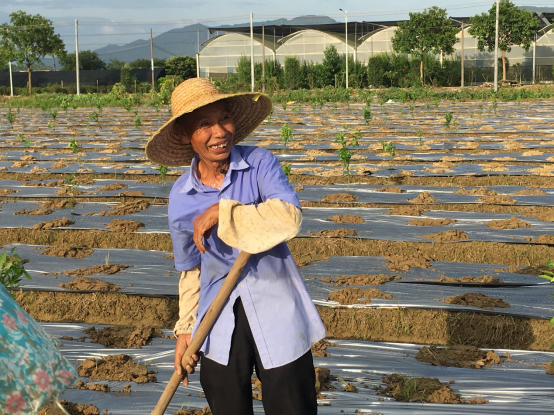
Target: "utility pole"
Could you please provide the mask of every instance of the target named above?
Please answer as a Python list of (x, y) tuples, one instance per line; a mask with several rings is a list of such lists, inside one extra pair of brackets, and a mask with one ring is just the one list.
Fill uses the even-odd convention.
[(348, 90), (349, 84), (348, 61), (348, 30), (347, 15), (347, 11), (345, 11), (341, 9), (338, 10), (342, 11), (345, 15), (345, 46), (346, 66), (346, 87)]
[(495, 44), (495, 52), (494, 73), (494, 91), (497, 92), (498, 90), (498, 45), (499, 17), (499, 0), (496, 0), (496, 17)]
[(464, 60), (465, 56), (464, 45), (464, 23), (462, 20), (461, 25), (461, 75), (461, 88), (464, 88), (465, 84), (465, 76), (464, 69), (465, 71)]
[(11, 92), (10, 94), (13, 98), (13, 85), (12, 70), (11, 61), (8, 62), (9, 67), (9, 71), (10, 85), (10, 90)]
[(262, 93), (265, 93), (265, 25), (262, 25)]
[(533, 79), (533, 84), (537, 83), (536, 82), (536, 44), (537, 36), (535, 33), (534, 37), (533, 46), (533, 69), (532, 73)]
[(150, 39), (151, 59), (151, 87), (152, 91), (155, 91), (155, 84), (154, 67), (154, 63), (153, 46), (153, 42), (152, 29), (150, 29)]
[(254, 48), (253, 27), (253, 14), (251, 11), (250, 16), (250, 25), (251, 45), (251, 92), (254, 92), (255, 83), (254, 74)]
[(79, 56), (78, 35), (78, 21), (79, 20), (75, 19), (75, 41), (76, 71), (76, 93), (79, 97), (80, 93), (80, 88), (79, 69)]

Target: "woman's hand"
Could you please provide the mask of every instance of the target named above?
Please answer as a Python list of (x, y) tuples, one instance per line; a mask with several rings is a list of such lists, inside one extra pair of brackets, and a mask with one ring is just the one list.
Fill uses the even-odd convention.
[(208, 250), (204, 245), (204, 238), (209, 238), (214, 227), (218, 223), (219, 219), (219, 203), (216, 203), (208, 208), (206, 211), (194, 219), (193, 224), (194, 227), (193, 240), (200, 253), (203, 254)]
[[(180, 334), (178, 337), (175, 349), (174, 367), (177, 373), (182, 376), (183, 372), (182, 362), (182, 358), (191, 340), (191, 334)], [(195, 353), (191, 356), (187, 356), (186, 359), (187, 364), (185, 368), (184, 367), (185, 373), (182, 383), (186, 388), (188, 385), (188, 374), (193, 374), (199, 358)]]

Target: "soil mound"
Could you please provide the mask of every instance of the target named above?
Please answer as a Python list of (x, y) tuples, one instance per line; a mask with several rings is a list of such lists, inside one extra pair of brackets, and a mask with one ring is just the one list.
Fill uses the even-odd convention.
[(329, 194), (325, 196), (322, 198), (322, 202), (353, 202), (358, 201), (358, 197), (349, 193), (332, 193), (334, 194)]
[(473, 306), (478, 307), (484, 309), (491, 310), (495, 307), (502, 308), (508, 308), (511, 306), (500, 298), (488, 297), (487, 295), (480, 293), (465, 293), (467, 294), (458, 295), (441, 300), (446, 303), (453, 304), (468, 306)]
[(15, 212), (14, 211), (14, 215), (48, 215), (52, 213), (53, 212), (51, 209), (47, 208), (43, 208), (39, 209), (36, 209), (28, 211), (29, 210), (23, 209), (19, 211)]
[(25, 182), (22, 184), (23, 186), (42, 187), (60, 187), (64, 186), (65, 182), (62, 180), (57, 180), (59, 181), (47, 182), (39, 182), (37, 183)]
[(82, 276), (86, 276), (94, 274), (99, 274), (110, 275), (115, 274), (123, 270), (133, 267), (129, 265), (113, 264), (106, 265), (99, 265), (93, 266), (89, 268), (84, 268), (76, 269), (72, 271), (65, 271), (62, 273), (66, 276), (74, 276), (78, 277)]
[(366, 303), (371, 303), (371, 298), (376, 298), (391, 299), (395, 297), (389, 294), (385, 294), (377, 289), (346, 288), (344, 289), (338, 289), (331, 292), (329, 297), (326, 300), (334, 301), (344, 305), (361, 304)]
[(146, 226), (141, 222), (132, 220), (128, 220), (114, 219), (110, 223), (106, 225), (106, 228), (110, 229), (115, 232), (135, 232)]
[(432, 281), (442, 282), (463, 283), (505, 283), (501, 279), (491, 276), (485, 275), (480, 277), (466, 276), (458, 278), (447, 277), (445, 276), (438, 279)]
[(458, 222), (456, 221), (458, 220), (453, 220), (449, 218), (443, 219), (438, 219), (424, 218), (426, 219), (416, 220), (408, 220), (407, 224), (415, 226), (443, 226)]
[(442, 348), (435, 346), (423, 347), (419, 349), (415, 357), (419, 361), (439, 366), (482, 369), (485, 366), (489, 367), (493, 364), (500, 364), (503, 362), (497, 354), (491, 350), (480, 350), (474, 346), (466, 346), (459, 345)]
[(321, 278), (320, 281), (328, 283), (332, 283), (336, 286), (346, 285), (347, 286), (357, 286), (380, 285), (396, 279), (403, 279), (402, 277), (391, 275), (380, 274), (376, 275), (368, 274), (358, 274), (360, 275), (344, 276), (338, 276), (331, 278), (327, 277), (325, 278)]
[(516, 203), (517, 201), (511, 198), (507, 195), (491, 195), (489, 196), (485, 196), (481, 198), (478, 199), (477, 202), (488, 204), (493, 204), (512, 205)]
[(44, 255), (63, 257), (70, 258), (76, 258), (81, 259), (90, 255), (94, 253), (94, 250), (90, 249), (87, 247), (74, 247), (67, 244), (63, 244), (55, 246), (46, 248), (40, 253)]
[(101, 191), (111, 191), (123, 189), (128, 188), (128, 186), (124, 184), (120, 183), (112, 183), (114, 184), (109, 184), (101, 187), (96, 190)]
[(495, 220), (488, 222), (484, 223), (488, 227), (492, 229), (508, 229), (529, 228), (533, 228), (533, 226), (525, 221), (524, 221), (512, 216), (510, 219), (500, 220)]
[[(61, 400), (60, 403), (67, 413), (71, 415), (99, 415), (100, 413), (99, 409), (95, 405), (89, 404), (82, 404), (70, 402), (66, 400)], [(55, 402), (50, 402), (41, 407), (38, 412), (38, 415), (63, 415), (64, 413), (60, 408)]]
[(356, 236), (357, 234), (355, 230), (354, 229), (346, 228), (338, 228), (340, 229), (332, 230), (323, 230), (316, 233), (314, 233), (310, 231), (308, 231), (308, 235), (316, 237), (336, 237), (341, 238), (349, 236)]
[(402, 193), (402, 189), (399, 187), (384, 187), (376, 189), (375, 188), (375, 192), (383, 192), (398, 193)]
[(468, 189), (463, 188), (455, 192), (456, 194), (473, 195), (481, 195), (488, 196), (497, 195), (498, 193), (497, 191), (491, 190), (485, 187), (481, 187), (479, 188), (473, 188), (468, 190)]
[(77, 189), (71, 188), (63, 188), (56, 191), (55, 192), (56, 195), (63, 196), (68, 196), (70, 197), (82, 195), (88, 195), (91, 193), (89, 192), (81, 191)]
[(341, 224), (346, 223), (360, 224), (365, 222), (366, 221), (362, 218), (356, 215), (346, 214), (348, 215), (334, 215), (331, 217), (331, 221)]
[(396, 215), (415, 216), (419, 216), (427, 210), (418, 207), (412, 206), (400, 206), (389, 210), (388, 213), (390, 215)]
[(110, 211), (101, 211), (96, 215), (100, 216), (104, 216), (125, 215), (130, 214), (141, 211), (147, 209), (150, 205), (150, 203), (144, 200), (138, 200), (134, 201), (124, 202), (117, 205)]
[(0, 196), (5, 196), (13, 193), (17, 193), (18, 192), (17, 190), (9, 189), (0, 189)]
[(546, 195), (546, 192), (543, 191), (538, 189), (525, 189), (509, 194), (514, 196), (523, 195)]
[(210, 408), (208, 407), (203, 407), (205, 408), (190, 410), (180, 409), (177, 411), (173, 412), (174, 415), (211, 415), (212, 413)]
[(553, 235), (545, 234), (541, 234), (543, 235), (539, 235), (534, 241), (531, 237), (526, 237), (524, 238), (525, 240), (540, 244), (554, 244), (554, 237)]
[(79, 277), (71, 282), (60, 284), (60, 287), (72, 290), (85, 290), (108, 291), (118, 291), (122, 288), (119, 285), (112, 283), (105, 282), (101, 280), (93, 278)]
[(424, 204), (433, 203), (437, 201), (438, 201), (438, 199), (432, 196), (431, 196), (429, 191), (425, 191), (419, 195), (415, 198), (411, 199), (412, 200), (408, 199), (408, 202), (416, 204)]
[(545, 265), (540, 265), (542, 266), (528, 266), (517, 270), (514, 272), (521, 274), (526, 274), (538, 276), (542, 274), (546, 271), (550, 271), (550, 272), (554, 273), (554, 267), (550, 267)]
[(452, 229), (454, 230), (449, 230), (440, 232), (435, 234), (429, 234), (421, 237), (425, 239), (435, 240), (436, 243), (440, 243), (457, 241), (464, 240), (469, 240), (469, 236), (463, 231)]
[(391, 262), (385, 266), (393, 271), (404, 272), (409, 271), (410, 267), (429, 268), (431, 265), (429, 259), (419, 252), (407, 258), (402, 255), (391, 255), (385, 256), (385, 260)]
[(156, 382), (155, 371), (148, 371), (147, 366), (135, 363), (130, 356), (123, 354), (117, 355), (109, 355), (101, 359), (86, 359), (78, 366), (77, 370), (79, 377), (89, 377), (99, 379), (118, 381), (132, 381), (138, 383)]
[(48, 230), (53, 228), (64, 227), (75, 223), (75, 221), (71, 220), (66, 217), (62, 217), (62, 219), (55, 219), (51, 221), (43, 222), (36, 224), (32, 226), (32, 229), (37, 230)]
[(141, 348), (149, 342), (152, 338), (159, 337), (168, 339), (169, 337), (165, 336), (161, 330), (147, 326), (139, 326), (135, 327), (131, 326), (122, 326), (106, 327), (101, 329), (97, 329), (93, 326), (83, 331), (91, 337), (91, 342), (101, 344), (108, 348)]
[(61, 200), (43, 202), (41, 205), (43, 208), (56, 209), (60, 209), (66, 207), (68, 201), (66, 200), (61, 199)]
[(554, 361), (549, 364), (548, 364), (546, 369), (546, 373), (550, 375), (554, 375)]
[(330, 384), (331, 378), (330, 370), (328, 368), (320, 367), (315, 367), (316, 382), (315, 384), (316, 390), (319, 394), (320, 391), (330, 391), (337, 390)]
[(326, 351), (327, 347), (331, 346), (333, 347), (338, 346), (335, 344), (330, 342), (323, 339), (312, 345), (311, 349), (312, 355), (319, 357), (327, 357), (331, 355)]
[(436, 403), (465, 404), (486, 403), (485, 399), (471, 399), (466, 401), (462, 400), (462, 396), (453, 392), (448, 382), (442, 383), (436, 378), (415, 377), (411, 378), (395, 373), (388, 376), (383, 377), (381, 381), (387, 385), (379, 388), (377, 394), (390, 396), (399, 401), (405, 402)]
[[(119, 193), (115, 196), (135, 197), (145, 197), (145, 195), (143, 192), (139, 191), (126, 191)], [(141, 172), (138, 173), (142, 173), (142, 170)]]

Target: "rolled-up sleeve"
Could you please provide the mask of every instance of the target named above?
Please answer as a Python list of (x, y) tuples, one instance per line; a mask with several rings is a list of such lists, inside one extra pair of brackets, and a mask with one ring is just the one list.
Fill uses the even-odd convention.
[(197, 315), (200, 287), (200, 265), (197, 266), (189, 270), (182, 272), (179, 283), (179, 319), (174, 328), (174, 335), (187, 334), (191, 333), (197, 319)]

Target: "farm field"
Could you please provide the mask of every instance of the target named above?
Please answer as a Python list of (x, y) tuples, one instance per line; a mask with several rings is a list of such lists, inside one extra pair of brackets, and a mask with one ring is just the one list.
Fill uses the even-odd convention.
[[(363, 104), (275, 105), (273, 114), (243, 144), (267, 147), (280, 159), (304, 207), (302, 232), (288, 243), (327, 329), (327, 341), (314, 349), (319, 385), (319, 413), (324, 414), (443, 414), (447, 413), (528, 414), (552, 413), (554, 398), (552, 386), (554, 329), (549, 327), (554, 311), (550, 282), (538, 276), (554, 256), (554, 103), (549, 101), (514, 102), (372, 103), (370, 118)], [(22, 108), (10, 118), (0, 115), (0, 243), (31, 262), (25, 266), (32, 277), (16, 295), (18, 302), (62, 343), (61, 350), (80, 370), (81, 387), (64, 392), (60, 398), (74, 404), (70, 413), (150, 414), (173, 371), (173, 346), (170, 332), (177, 317), (177, 287), (179, 276), (173, 266), (171, 241), (167, 227), (167, 199), (174, 180), (188, 168), (171, 168), (166, 172), (146, 159), (143, 149), (149, 137), (168, 117), (168, 107), (139, 107), (136, 115), (126, 109), (105, 107), (99, 114), (94, 108), (61, 109), (55, 117), (39, 109)], [(201, 411), (206, 405), (196, 372), (188, 389), (180, 388), (166, 413)], [(91, 362), (123, 353), (144, 366), (130, 371), (125, 356)], [(286, 146), (281, 138), (284, 124), (293, 129)], [(256, 413), (263, 413), (262, 401), (255, 401)], [(127, 331), (113, 325), (136, 327)], [(254, 379), (253, 394), (260, 394)]]

